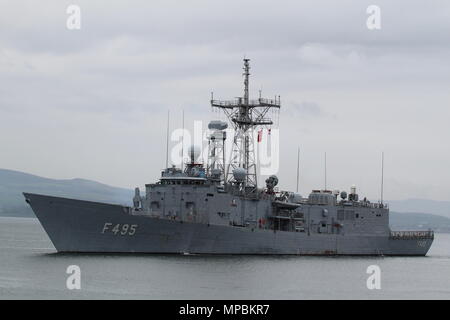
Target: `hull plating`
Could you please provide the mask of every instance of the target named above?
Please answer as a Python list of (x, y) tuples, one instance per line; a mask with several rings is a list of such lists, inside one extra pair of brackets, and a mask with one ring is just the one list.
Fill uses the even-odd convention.
[(369, 235), (323, 234), (266, 230), (183, 222), (131, 214), (129, 207), (25, 193), (26, 198), (58, 252), (111, 253), (170, 253), (179, 254), (183, 253), (202, 254), (285, 254), (310, 255), (426, 255), (433, 240), (427, 239), (394, 240), (387, 235)]

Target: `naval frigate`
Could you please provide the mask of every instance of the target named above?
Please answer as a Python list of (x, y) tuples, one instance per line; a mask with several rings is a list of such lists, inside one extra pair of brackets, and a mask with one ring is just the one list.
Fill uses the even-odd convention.
[[(229, 121), (214, 120), (209, 123), (208, 148), (208, 160), (206, 166), (199, 159), (199, 149), (194, 147), (189, 148), (186, 162), (181, 164), (181, 168), (173, 166), (163, 170), (159, 181), (145, 185), (145, 196), (136, 188), (132, 206), (118, 205), (29, 193), (24, 193), (26, 202), (30, 205), (58, 252), (111, 253), (235, 254), (348, 255), (395, 255), (425, 256), (434, 240), (433, 231), (392, 231), (389, 225), (389, 207), (384, 201), (373, 202), (360, 198), (353, 185), (349, 191), (313, 190), (308, 197), (302, 197), (298, 193), (278, 190), (278, 178), (274, 175), (267, 177), (264, 187), (258, 187), (254, 132), (260, 128), (270, 128), (274, 123), (268, 111), (279, 110), (281, 105), (279, 96), (274, 99), (249, 99), (249, 59), (244, 59), (244, 95), (234, 100), (223, 101), (211, 99), (211, 106), (223, 112)], [(229, 161), (225, 161), (225, 146), (228, 125), (234, 129), (234, 133)]]

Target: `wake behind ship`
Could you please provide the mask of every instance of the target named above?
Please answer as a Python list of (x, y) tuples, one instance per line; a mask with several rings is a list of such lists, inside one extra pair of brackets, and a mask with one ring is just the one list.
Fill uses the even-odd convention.
[[(346, 191), (314, 190), (306, 199), (293, 192), (277, 190), (278, 178), (274, 175), (265, 180), (265, 188), (258, 187), (256, 169), (254, 131), (263, 128), (270, 131), (274, 121), (268, 117), (269, 111), (281, 109), (280, 98), (249, 100), (249, 59), (244, 59), (244, 96), (235, 100), (225, 101), (211, 100), (211, 107), (221, 109), (227, 116), (230, 122), (210, 121), (208, 140), (208, 160), (206, 166), (199, 160), (199, 150), (192, 146), (188, 151), (188, 160), (181, 168), (171, 167), (164, 169), (158, 182), (146, 185), (145, 195), (141, 196), (140, 191), (137, 187), (132, 207), (27, 193), (24, 195), (58, 252), (129, 253), (255, 254), (344, 255), (426, 255), (434, 239), (433, 231), (392, 231), (389, 226), (389, 208), (384, 202), (373, 203), (365, 199), (360, 200), (353, 185), (348, 195)], [(228, 124), (234, 128), (230, 162), (225, 162), (225, 147)]]

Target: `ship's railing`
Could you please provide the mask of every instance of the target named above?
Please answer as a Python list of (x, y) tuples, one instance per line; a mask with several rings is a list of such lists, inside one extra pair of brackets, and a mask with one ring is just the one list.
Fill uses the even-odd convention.
[(364, 207), (377, 209), (378, 208), (388, 209), (389, 208), (388, 204), (384, 203), (374, 203), (366, 201), (367, 202), (361, 201), (357, 202), (347, 202), (349, 205), (350, 203), (355, 207)]
[(211, 100), (211, 104), (212, 106), (221, 107), (230, 107), (232, 108), (240, 105), (243, 103), (239, 100)]
[(245, 124), (262, 125), (269, 125), (273, 124), (273, 121), (269, 118), (257, 118), (259, 119), (249, 120), (243, 120), (233, 119), (233, 122)]
[(390, 238), (393, 239), (397, 240), (412, 239), (434, 239), (434, 233), (431, 229), (427, 231), (391, 231)]
[[(216, 107), (220, 107), (231, 108), (242, 106), (245, 100), (237, 98), (239, 99), (229, 100), (211, 100), (211, 105)], [(260, 107), (267, 106), (276, 107), (280, 107), (280, 102), (279, 100), (271, 99), (260, 98), (256, 100), (249, 100), (248, 104), (249, 104), (250, 107)]]
[(255, 105), (259, 103), (259, 104), (263, 105), (278, 106), (278, 108), (281, 104), (280, 105), (280, 100), (274, 99), (270, 99), (260, 98), (252, 103), (255, 104)]

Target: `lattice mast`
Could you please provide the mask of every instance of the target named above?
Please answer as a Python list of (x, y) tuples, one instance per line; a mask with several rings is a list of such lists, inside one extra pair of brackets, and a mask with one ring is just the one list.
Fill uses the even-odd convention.
[[(266, 99), (260, 98), (256, 100), (249, 100), (249, 93), (250, 59), (244, 59), (244, 96), (233, 100), (223, 101), (211, 99), (211, 105), (224, 111), (234, 129), (234, 135), (231, 152), (231, 158), (225, 174), (225, 183), (230, 184), (239, 182), (243, 184), (243, 189), (246, 194), (254, 193), (257, 189), (257, 167), (255, 153), (254, 131), (261, 126), (271, 126), (273, 123), (272, 119), (266, 117), (269, 110), (274, 108), (279, 109), (281, 105), (279, 98), (271, 99)], [(232, 172), (238, 168), (243, 168), (247, 172), (244, 181), (236, 181)]]

